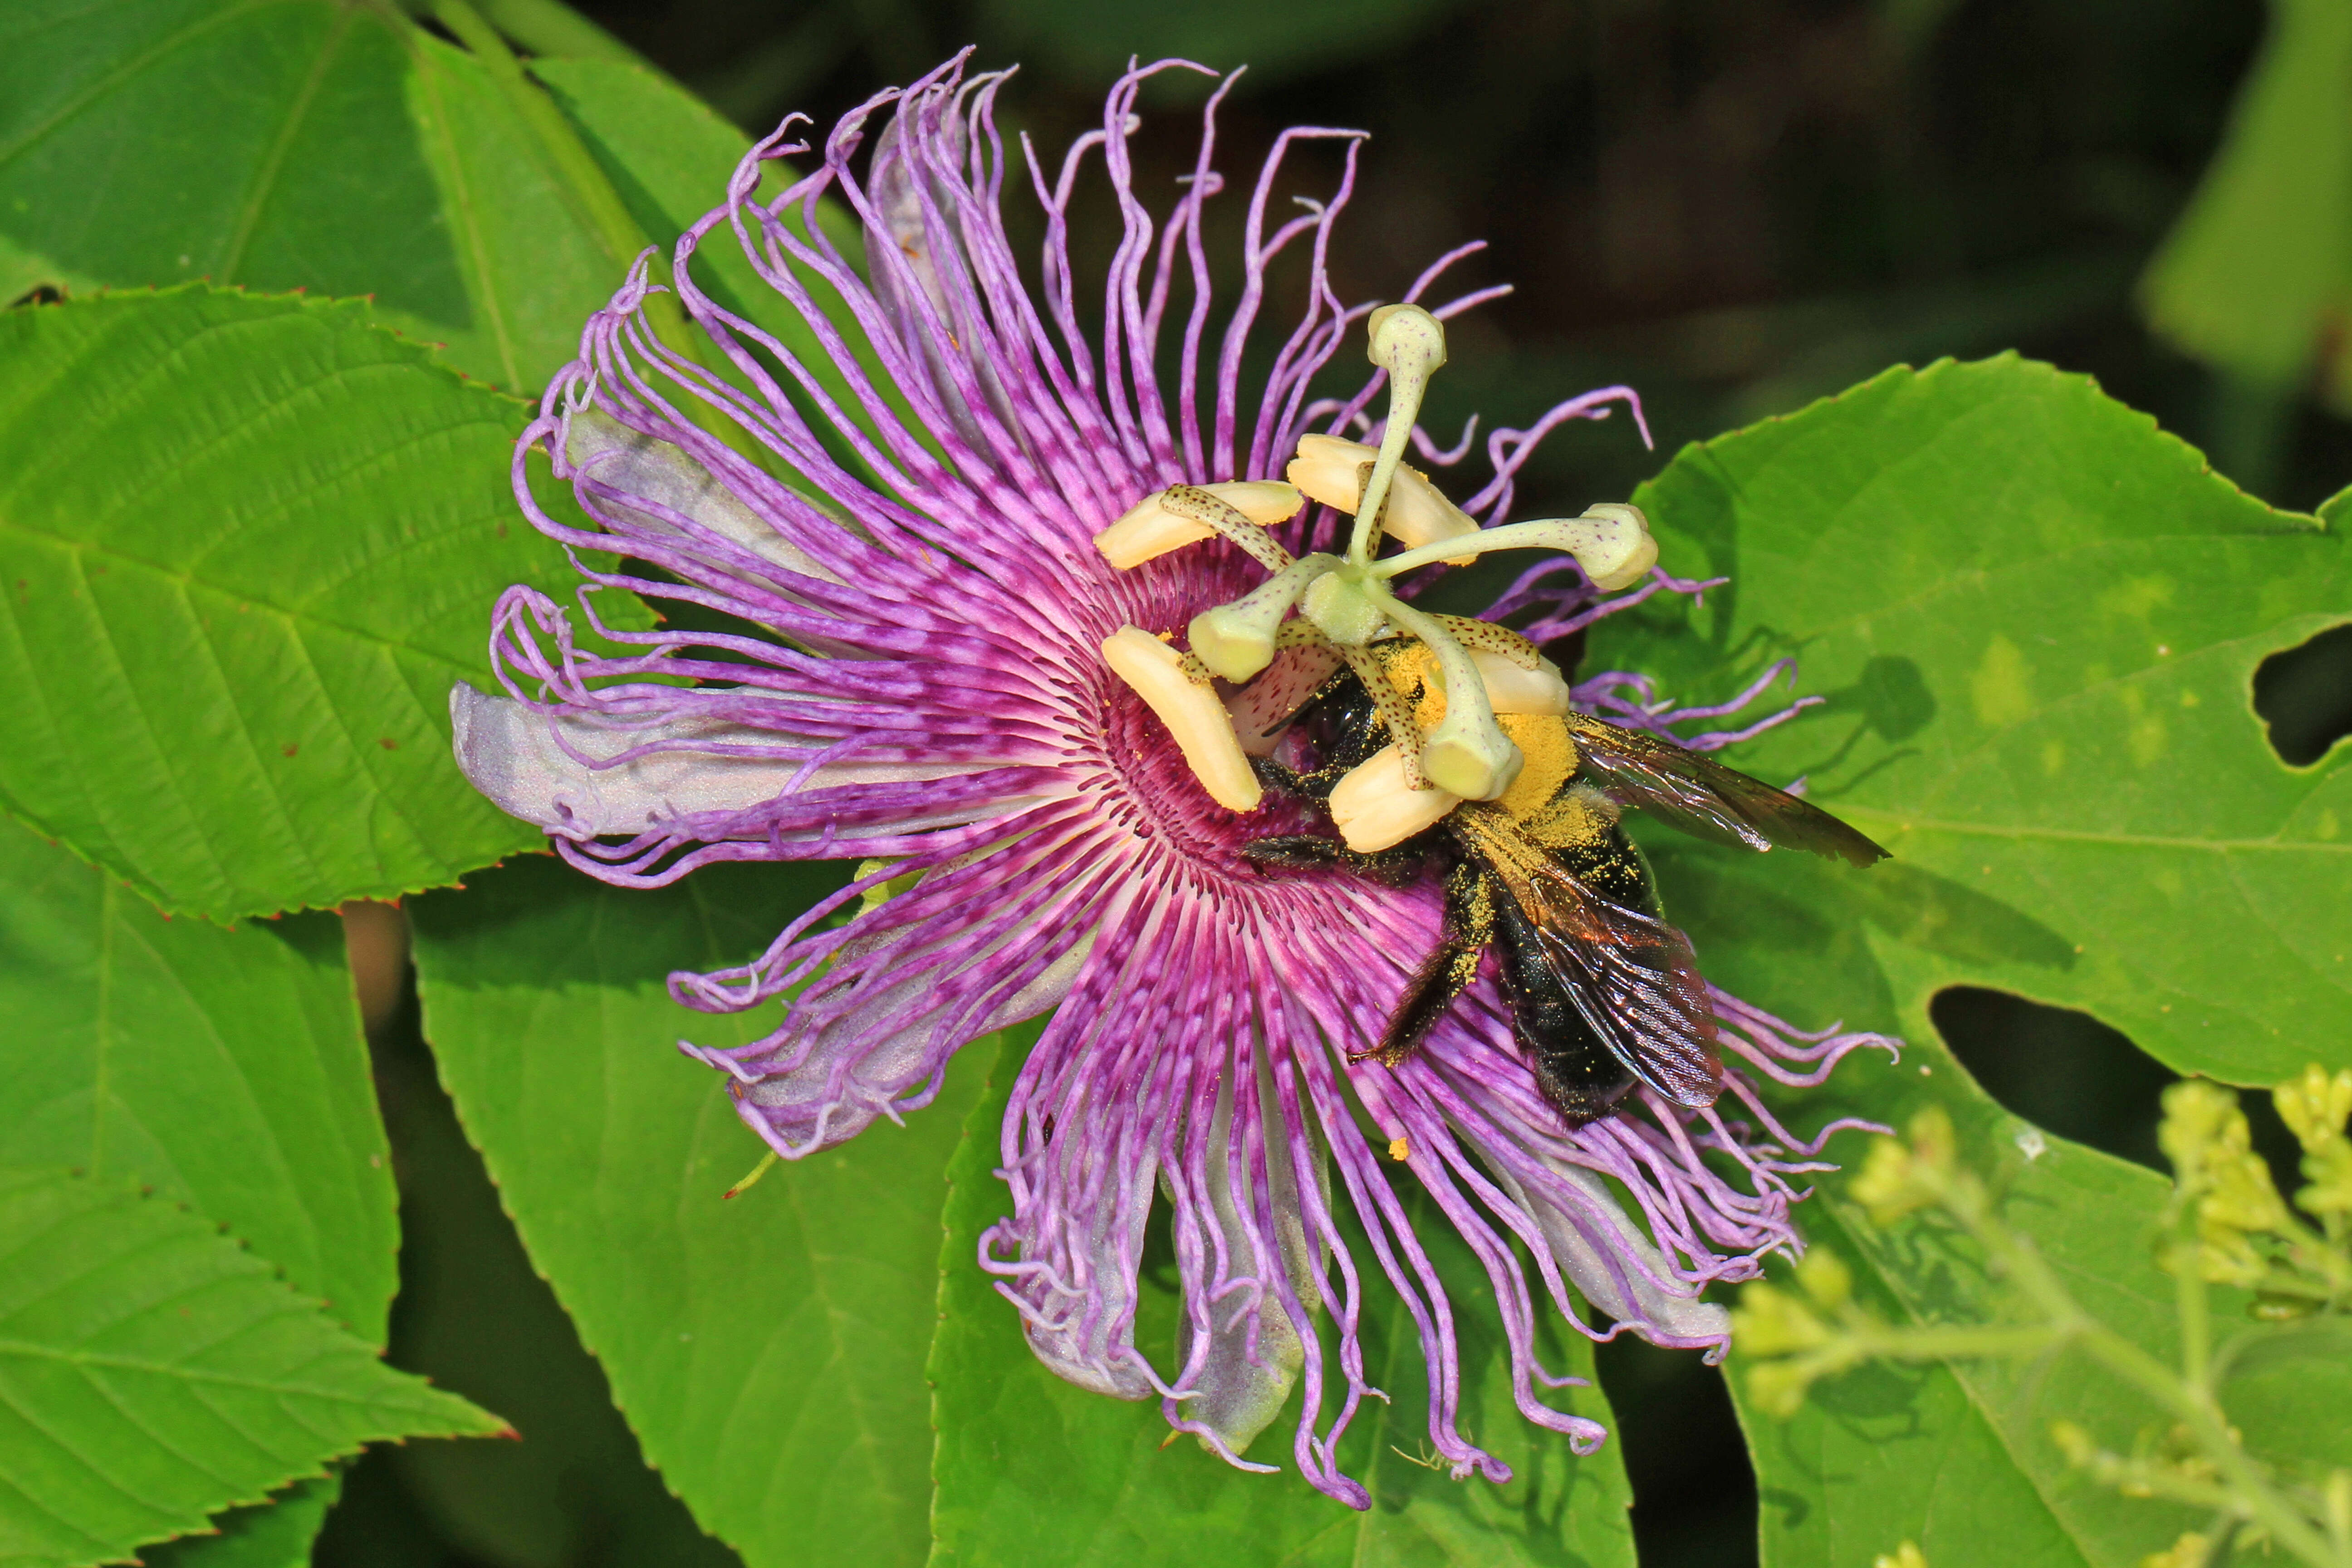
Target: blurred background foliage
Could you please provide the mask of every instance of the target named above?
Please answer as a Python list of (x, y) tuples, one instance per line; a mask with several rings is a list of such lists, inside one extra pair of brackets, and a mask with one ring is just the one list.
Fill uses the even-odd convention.
[[(2081, 372), (2205, 448), (2230, 477), (2282, 505), (2313, 509), (2352, 479), (2352, 372), (2344, 328), (2352, 286), (2352, 3), (2334, 0), (1173, 0), (1150, 6), (1085, 0), (497, 0), (481, 10), (528, 56), (650, 62), (754, 134), (797, 110), (820, 124), (971, 42), (983, 66), (1023, 62), (1005, 122), (1052, 150), (1097, 118), (1105, 79), (1131, 53), (1249, 65), (1221, 121), (1221, 166), (1249, 170), (1286, 124), (1361, 126), (1374, 136), (1333, 263), (1342, 297), (1391, 296), (1432, 257), (1476, 237), (1492, 246), (1454, 274), (1463, 287), (1508, 280), (1517, 291), (1459, 324), (1430, 423), (1524, 423), (1570, 390), (1623, 381), (1641, 389), (1661, 453), (1646, 454), (1616, 424), (1597, 437), (1551, 441), (1522, 485), (1523, 510), (1623, 496), (1680, 444), (1800, 406), (1895, 363), (2015, 349)], [(524, 1255), (436, 1085), (402, 979), (396, 921), (355, 931), (403, 1200), (404, 1253), (392, 1356), (512, 1418), (524, 1442), (375, 1450), (350, 1469), (316, 1561), (356, 1568), (572, 1568), (730, 1562), (642, 1465), (597, 1370)], [(1696, 1362), (1624, 1342), (1601, 1352), (1634, 1487), (1645, 1563), (1752, 1563), (1756, 1491), (1719, 1378)], [(1996, 1097), (2053, 1130), (2149, 1164), (2163, 1068), (2103, 1025), (1991, 991), (1948, 992), (1935, 1023)], [(2352, 637), (2336, 632), (2264, 669), (2256, 698), (2287, 761), (2310, 761), (2352, 721)], [(1191, 159), (1190, 116), (1172, 114), (1137, 143), (1142, 184), (1165, 189)], [(1166, 82), (1147, 106), (1197, 105), (1201, 83)]]

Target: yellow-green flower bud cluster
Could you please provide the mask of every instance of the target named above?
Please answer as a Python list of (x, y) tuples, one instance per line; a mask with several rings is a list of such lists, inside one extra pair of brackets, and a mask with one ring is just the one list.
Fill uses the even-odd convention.
[(2294, 1213), (2252, 1142), (2251, 1129), (2234, 1092), (2203, 1080), (2187, 1080), (2166, 1090), (2159, 1143), (2175, 1168), (2174, 1233), (2161, 1253), (2167, 1269), (2256, 1292), (2258, 1315), (2278, 1319), (2352, 1306), (2352, 1144), (2344, 1127), (2352, 1111), (2352, 1069), (2330, 1074), (2315, 1064), (2273, 1089), (2274, 1105), (2303, 1149), (2302, 1170), (2308, 1183), (2295, 1196), (2294, 1206), (2320, 1222), (2317, 1230)]
[(2297, 1078), (2273, 1088), (2275, 1108), (2304, 1150), (2302, 1171), (2309, 1184), (2295, 1197), (2296, 1205), (2324, 1222), (2332, 1239), (2341, 1241), (2352, 1221), (2352, 1139), (2347, 1138), (2346, 1124), (2352, 1116), (2352, 1068), (2340, 1069), (2331, 1076), (2315, 1063)]
[(1874, 1222), (1884, 1226), (1920, 1209), (1944, 1201), (1958, 1170), (1957, 1138), (1949, 1117), (1938, 1107), (1930, 1107), (1912, 1121), (1908, 1143), (1886, 1138), (1873, 1145), (1861, 1172), (1848, 1191), (1854, 1200), (1863, 1205)]

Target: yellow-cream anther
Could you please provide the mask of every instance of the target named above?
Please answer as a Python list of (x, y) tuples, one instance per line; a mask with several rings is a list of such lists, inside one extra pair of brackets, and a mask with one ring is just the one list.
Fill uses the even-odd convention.
[(1485, 684), (1490, 705), (1496, 714), (1565, 716), (1570, 710), (1570, 690), (1557, 665), (1548, 659), (1541, 660), (1536, 669), (1526, 669), (1501, 655), (1475, 648), (1469, 651)]
[(1407, 778), (1402, 752), (1392, 743), (1342, 777), (1333, 790), (1328, 804), (1334, 822), (1349, 847), (1363, 854), (1391, 847), (1435, 825), (1461, 802), (1462, 797), (1439, 788), (1414, 789)]
[[(1299, 439), (1297, 458), (1287, 466), (1286, 478), (1307, 498), (1349, 515), (1357, 513), (1360, 498), (1359, 476), (1363, 463), (1377, 460), (1376, 449), (1367, 445), (1334, 436), (1309, 433)], [(1383, 531), (1411, 549), (1479, 531), (1476, 521), (1452, 504), (1422, 472), (1400, 462), (1392, 479)], [(1455, 565), (1475, 558), (1465, 554), (1448, 562)]]
[[(1179, 548), (1212, 537), (1215, 531), (1207, 523), (1170, 512), (1160, 504), (1167, 492), (1159, 490), (1147, 497), (1095, 538), (1096, 545), (1113, 566), (1125, 570)], [(1296, 486), (1279, 481), (1238, 481), (1197, 487), (1234, 508), (1252, 521), (1266, 528), (1297, 515), (1306, 502)]]
[(1213, 800), (1233, 812), (1248, 812), (1258, 805), (1263, 789), (1236, 737), (1228, 712), (1213, 687), (1197, 684), (1183, 672), (1181, 655), (1142, 629), (1128, 625), (1100, 645), (1101, 655), (1113, 673), (1133, 689), (1171, 734), (1188, 765)]

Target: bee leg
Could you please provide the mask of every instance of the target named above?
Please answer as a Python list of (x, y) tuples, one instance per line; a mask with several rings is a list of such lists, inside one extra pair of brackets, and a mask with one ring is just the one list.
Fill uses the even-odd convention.
[(1263, 786), (1274, 792), (1302, 796), (1310, 796), (1309, 778), (1269, 757), (1252, 757), (1250, 761), (1254, 773)]
[(1339, 767), (1327, 767), (1301, 773), (1270, 758), (1251, 758), (1253, 770), (1262, 785), (1273, 792), (1317, 801), (1326, 801), (1346, 770)]
[(1353, 853), (1337, 840), (1307, 835), (1284, 835), (1258, 838), (1241, 846), (1242, 856), (1264, 867), (1295, 869), (1347, 867)]
[(1384, 886), (1402, 887), (1414, 881), (1427, 870), (1429, 856), (1424, 849), (1402, 847), (1368, 853), (1352, 850), (1338, 840), (1308, 835), (1266, 836), (1241, 846), (1243, 857), (1269, 868), (1299, 869), (1342, 868)]
[(1426, 958), (1392, 1014), (1379, 1047), (1357, 1056), (1372, 1058), (1393, 1068), (1407, 1059), (1457, 996), (1475, 978), (1481, 955), (1493, 930), (1493, 894), (1486, 878), (1475, 864), (1459, 864), (1447, 879), (1444, 938)]

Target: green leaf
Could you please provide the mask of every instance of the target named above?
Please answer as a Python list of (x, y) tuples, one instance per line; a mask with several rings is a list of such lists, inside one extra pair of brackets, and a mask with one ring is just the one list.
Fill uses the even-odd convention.
[(497, 1418), (381, 1363), (373, 1346), (341, 1328), (204, 1217), (170, 1202), (83, 1176), (11, 1168), (0, 1177), (0, 1558), (32, 1568), (115, 1559), (140, 1543), (201, 1528), (208, 1512), (255, 1500), (296, 1476), (322, 1474), (325, 1461), (378, 1437), (497, 1433)]
[[(137, 1181), (222, 1220), (356, 1332), (381, 1347), (396, 1280), (396, 1196), (338, 921), (321, 913), (230, 931), (196, 921), (167, 920), (100, 871), (13, 826), (0, 827), (0, 1013), (11, 1025), (0, 1037), (0, 1165), (68, 1165)], [(276, 1500), (215, 1520), (220, 1534), (192, 1537), (144, 1555), (151, 1568), (289, 1568), (302, 1562), (337, 1489), (333, 1480), (302, 1480)]]
[(1948, 1366), (1871, 1366), (1815, 1386), (1799, 1415), (1786, 1421), (1758, 1412), (1742, 1399), (1738, 1405), (1758, 1479), (1761, 1560), (1766, 1568), (1870, 1568), (1906, 1540), (1921, 1545), (1933, 1568), (2071, 1568), (2090, 1562), (2004, 1446), (2002, 1435)]
[(1772, 780), (1808, 777), (1812, 796), (1886, 844), (1895, 862), (1853, 875), (1777, 854), (1759, 879), (1814, 927), (1863, 931), (1906, 1016), (1944, 984), (1978, 984), (2097, 1014), (2177, 1070), (2266, 1085), (2314, 1060), (2352, 1063), (2352, 788), (2351, 747), (2299, 770), (2279, 761), (2251, 703), (2252, 674), (2265, 657), (2352, 616), (2352, 580), (2341, 536), (2253, 500), (2206, 469), (2196, 453), (2080, 378), (2009, 358), (1888, 374), (1801, 414), (1688, 448), (1637, 498), (1665, 533), (1675, 571), (1733, 578), (1699, 610), (1622, 617), (1595, 635), (1600, 666), (1662, 670), (1718, 696), (1735, 667), (1794, 654), (1800, 689), (1827, 695), (1828, 707), (1738, 749), (1734, 764)]
[(449, 221), (407, 114), (408, 28), (380, 11), (298, 0), (135, 0), (106, 7), (101, 24), (73, 0), (26, 0), (0, 20), (0, 299), (14, 299), (38, 283), (72, 289), (172, 283), (206, 277), (224, 284), (375, 297), (401, 317), (464, 327), (472, 316)]
[(710, 1018), (681, 1009), (664, 991), (667, 973), (747, 960), (838, 873), (831, 868), (716, 864), (660, 892), (608, 889), (551, 860), (530, 858), (412, 903), (425, 1028), (454, 1100), (530, 1252), (601, 1363), (646, 1454), (703, 1523), (754, 1564), (912, 1563), (922, 1560), (930, 1440), (921, 1364), (934, 1319), (941, 1173), (974, 1085), (960, 1069), (933, 1106), (836, 1149), (778, 1169), (730, 1204), (719, 1195), (757, 1163), (764, 1146), (738, 1119), (719, 1077), (671, 1049), (681, 1034), (711, 1045), (744, 1042), (772, 1027), (776, 1013)]
[(266, 1503), (231, 1510), (213, 1519), (205, 1533), (183, 1536), (140, 1552), (141, 1568), (310, 1568), (314, 1542), (341, 1490), (339, 1473), (298, 1481)]
[[(2324, 353), (2352, 290), (2352, 10), (2338, 0), (2273, 0), (2270, 34), (2243, 86), (2226, 137), (2179, 223), (2153, 260), (2141, 285), (2142, 302), (2153, 328), (2183, 351), (2258, 384), (2288, 389), (2305, 378)], [(2340, 409), (2352, 407), (2339, 350), (2328, 369), (2331, 395)]]
[[(193, 280), (373, 299), (378, 320), (446, 348), (451, 363), (512, 390), (535, 390), (574, 354), (581, 325), (618, 287), (635, 248), (604, 235), (539, 138), (478, 60), (385, 10), (313, 0), (136, 0), (110, 7), (100, 26), (68, 0), (31, 0), (0, 18), (0, 301), (46, 283), (72, 291)], [(607, 115), (604, 153), (675, 221), (646, 229), (646, 242), (667, 245), (685, 220), (718, 204), (743, 138), (714, 133), (709, 112), (676, 85), (638, 68), (602, 61), (539, 61), (542, 75), (581, 70), (592, 91), (624, 83), (631, 121)]]
[[(584, 1563), (678, 1568), (741, 1568), (738, 1557), (707, 1534), (645, 1459), (601, 1372), (500, 1208), (499, 1196), (435, 1078), (435, 1063), (410, 1016), (382, 1036), (374, 1054), (401, 1174), (404, 1238), (400, 1305), (391, 1352), (396, 1363), (501, 1414), (520, 1439), (498, 1445), (409, 1444), (371, 1461), (398, 1479), (396, 1496), (417, 1517), (410, 1528), (436, 1535), (471, 1560), (509, 1568), (556, 1568)], [(364, 1514), (337, 1519), (334, 1535), (372, 1534)]]
[[(2121, 1498), (2078, 1475), (2047, 1437), (2050, 1420), (2071, 1419), (2117, 1448), (2170, 1425), (2150, 1404), (2075, 1356), (2046, 1368), (1976, 1362), (1921, 1367), (1875, 1364), (1817, 1385), (1799, 1416), (1785, 1423), (1746, 1402), (1744, 1363), (1735, 1345), (1730, 1381), (1757, 1467), (1766, 1568), (1861, 1568), (1910, 1539), (1937, 1568), (2000, 1568), (2022, 1563), (2128, 1568), (2197, 1522), (2168, 1506)], [(2168, 1187), (2154, 1173), (2031, 1128), (1994, 1105), (1937, 1038), (1926, 1010), (1932, 990), (1894, 990), (1874, 952), (1885, 939), (1843, 911), (1833, 887), (1818, 886), (1790, 858), (1653, 841), (1653, 858), (1670, 914), (1689, 931), (1710, 981), (1807, 1027), (1845, 1020), (1905, 1035), (1909, 1042), (1899, 1066), (1868, 1055), (1849, 1059), (1823, 1087), (1776, 1096), (1776, 1110), (1801, 1133), (1844, 1116), (1901, 1127), (1931, 1103), (1953, 1118), (1964, 1155), (2006, 1194), (2006, 1217), (2051, 1257), (2087, 1310), (2163, 1359), (2175, 1355), (2172, 1281), (2154, 1267), (2152, 1239)], [(1847, 1170), (1827, 1175), (1797, 1216), (1806, 1238), (1854, 1265), (1866, 1302), (1897, 1322), (1978, 1321), (2004, 1310), (1999, 1288), (1964, 1257), (1956, 1260), (1922, 1218), (1879, 1228), (1843, 1194), (1865, 1150), (1865, 1135), (1845, 1132), (1826, 1152)]]
[(2293, 1322), (2243, 1327), (2236, 1342), (2224, 1342), (2228, 1373), (2220, 1390), (2224, 1409), (2254, 1453), (2313, 1484), (2323, 1483), (2330, 1468), (2352, 1468), (2352, 1426), (2341, 1415), (2352, 1404), (2352, 1318), (2328, 1315)]
[[(1948, 984), (1990, 985), (2096, 1013), (2177, 1068), (2266, 1082), (2345, 1040), (2347, 912), (2339, 906), (2343, 750), (2309, 770), (2280, 764), (2251, 705), (2251, 675), (2263, 658), (2342, 617), (2347, 599), (2340, 540), (2242, 496), (2148, 421), (2045, 367), (2007, 360), (1892, 373), (1803, 413), (1685, 450), (1638, 499), (1659, 525), (1675, 571), (1732, 576), (1696, 615), (1648, 608), (1596, 633), (1595, 664), (1664, 671), (1690, 700), (1718, 695), (1740, 670), (1793, 653), (1800, 690), (1826, 693), (1827, 706), (1734, 752), (1733, 763), (1773, 780), (1807, 775), (1812, 796), (1886, 842), (1898, 858), (1865, 872), (1784, 853), (1758, 857), (1645, 831), (1670, 914), (1688, 930), (1711, 980), (1807, 1027), (1832, 1021), (1903, 1032), (1912, 1043), (1900, 1067), (1852, 1059), (1822, 1089), (1780, 1096), (1780, 1110), (1801, 1130), (1846, 1115), (1901, 1126), (1929, 1102), (1953, 1116), (1966, 1153), (2007, 1193), (2007, 1215), (2053, 1260), (2090, 1311), (2162, 1358), (2173, 1354), (2172, 1282), (2153, 1267), (2150, 1239), (2166, 1185), (2148, 1171), (2032, 1131), (1996, 1108), (1936, 1040), (1927, 1005)], [(1910, 1539), (1940, 1568), (2016, 1563), (2132, 1564), (2196, 1522), (2172, 1508), (2106, 1493), (2068, 1468), (2045, 1430), (2060, 1415), (2124, 1449), (2167, 1418), (2077, 1357), (2041, 1369), (1990, 1363), (1867, 1368), (1825, 1384), (1787, 1425), (1742, 1405), (1759, 1471), (1766, 1563), (1857, 1568)], [(1865, 1299), (1898, 1321), (1968, 1321), (1996, 1310), (1996, 1288), (1912, 1221), (1884, 1230), (1865, 1222), (1832, 1173), (1800, 1216), (1809, 1237), (1856, 1264)], [(1855, 1164), (1860, 1141), (1848, 1134), (1829, 1155)]]
[(319, 913), (233, 930), (162, 916), (103, 873), (13, 826), (0, 828), (0, 1164), (79, 1166), (98, 1176), (138, 1182), (223, 1222), (362, 1337), (382, 1345), (396, 1279), (396, 1195), (337, 919)]
[[(447, 692), (457, 679), (486, 685), (488, 606), (509, 583), (532, 579), (563, 594), (573, 576), (561, 552), (516, 518), (506, 471), (524, 409), (435, 364), (425, 352), (367, 325), (363, 307), (194, 289), (20, 310), (0, 319), (0, 540), (9, 559), (0, 618), (0, 679), (15, 696), (0, 730), (0, 805), (117, 874), (165, 909), (219, 919), (387, 895), (441, 882), (541, 840), (473, 792), (449, 756)], [(641, 606), (612, 605), (627, 625)]]
[[(975, 1263), (981, 1234), (1006, 1212), (1007, 1190), (994, 1175), (1001, 1126), (1025, 1040), (1004, 1046), (952, 1163), (931, 1370), (937, 1448), (933, 1568), (1038, 1568), (1168, 1561), (1336, 1565), (1633, 1563), (1629, 1489), (1614, 1444), (1580, 1460), (1563, 1438), (1527, 1425), (1512, 1404), (1507, 1354), (1484, 1273), (1440, 1216), (1426, 1213), (1418, 1235), (1452, 1285), (1463, 1363), (1463, 1428), (1514, 1468), (1510, 1483), (1457, 1482), (1426, 1465), (1425, 1385), (1418, 1331), (1392, 1298), (1366, 1310), (1363, 1331), (1368, 1374), (1395, 1403), (1368, 1402), (1342, 1445), (1342, 1465), (1373, 1492), (1372, 1509), (1360, 1514), (1307, 1487), (1289, 1458), (1290, 1412), (1277, 1418), (1248, 1457), (1284, 1467), (1277, 1476), (1237, 1472), (1187, 1438), (1171, 1444), (1156, 1403), (1129, 1404), (1079, 1389), (1051, 1373), (1029, 1352), (1015, 1312)], [(1547, 1321), (1538, 1333), (1544, 1363), (1591, 1379), (1591, 1350), (1582, 1336)], [(1146, 1271), (1138, 1339), (1172, 1340), (1177, 1308), (1173, 1289)], [(1598, 1384), (1549, 1394), (1574, 1413), (1611, 1424)]]
[[(449, 361), (511, 390), (535, 390), (576, 354), (580, 329), (617, 287), (632, 257), (606, 241), (549, 159), (541, 141), (475, 56), (414, 29), (404, 29), (411, 67), (404, 84), (415, 137), (438, 188), (443, 220), (469, 307), (465, 318), (386, 319), (410, 331), (443, 337)], [(361, 145), (341, 150), (345, 157), (361, 156)]]

